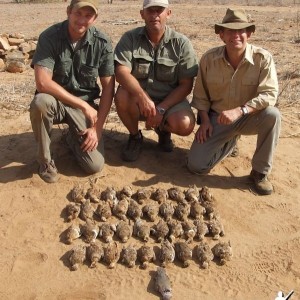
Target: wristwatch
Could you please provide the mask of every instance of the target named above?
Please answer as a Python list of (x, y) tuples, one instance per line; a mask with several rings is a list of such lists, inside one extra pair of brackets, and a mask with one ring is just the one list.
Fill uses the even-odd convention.
[(248, 114), (249, 112), (247, 106), (243, 105), (242, 107), (241, 105), (241, 108), (243, 116)]
[(156, 109), (160, 115), (164, 115), (166, 111), (167, 110), (161, 107), (157, 106), (156, 105)]

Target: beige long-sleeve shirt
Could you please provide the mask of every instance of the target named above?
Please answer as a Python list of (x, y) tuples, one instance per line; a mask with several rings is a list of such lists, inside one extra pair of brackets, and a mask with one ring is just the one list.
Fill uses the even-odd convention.
[(250, 44), (247, 44), (244, 58), (235, 71), (225, 57), (225, 46), (214, 48), (206, 52), (200, 60), (198, 73), (193, 93), (192, 106), (199, 110), (209, 111), (211, 109), (219, 113), (225, 110), (232, 109), (245, 104), (259, 110), (269, 106), (274, 106), (277, 100), (278, 92), (278, 84), (277, 75), (274, 62), (272, 56), (268, 51)]

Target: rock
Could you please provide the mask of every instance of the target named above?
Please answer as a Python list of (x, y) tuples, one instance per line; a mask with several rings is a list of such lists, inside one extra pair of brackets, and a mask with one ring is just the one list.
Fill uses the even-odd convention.
[(23, 63), (19, 61), (10, 61), (6, 63), (6, 71), (7, 71), (11, 73), (21, 73), (25, 71), (26, 67), (27, 66)]
[(0, 48), (7, 51), (10, 50), (10, 45), (7, 38), (2, 36), (1, 38), (0, 36)]
[(19, 46), (20, 44), (25, 42), (25, 40), (23, 39), (14, 38), (10, 37), (9, 39), (8, 37), (8, 41), (11, 46)]
[(3, 59), (0, 58), (0, 72), (5, 71), (6, 67), (6, 65)]

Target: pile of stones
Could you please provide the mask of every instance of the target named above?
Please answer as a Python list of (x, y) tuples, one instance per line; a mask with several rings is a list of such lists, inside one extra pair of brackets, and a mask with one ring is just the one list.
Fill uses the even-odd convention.
[(4, 34), (0, 35), (0, 71), (5, 71), (13, 73), (20, 73), (24, 72), (26, 68), (36, 49), (37, 42), (37, 38), (33, 38), (29, 39), (24, 36), (25, 35), (18, 33), (13, 34)]
[[(192, 186), (183, 191), (179, 188), (173, 186), (168, 189), (156, 188), (141, 188), (135, 191), (131, 186), (125, 186), (119, 190), (112, 187), (108, 187), (101, 191), (94, 183), (85, 188), (83, 184), (76, 184), (70, 192), (69, 197), (70, 203), (65, 207), (64, 212), (66, 222), (71, 223), (61, 237), (66, 244), (76, 244), (68, 252), (67, 256), (69, 260), (71, 270), (77, 270), (79, 266), (85, 262), (92, 268), (97, 266), (98, 262), (103, 262), (109, 268), (114, 268), (118, 261), (129, 267), (134, 267), (138, 261), (141, 268), (146, 268), (152, 261), (164, 267), (176, 260), (184, 267), (188, 267), (194, 256), (199, 263), (201, 268), (208, 268), (210, 262), (213, 260), (222, 265), (232, 258), (232, 249), (230, 243), (221, 240), (225, 233), (219, 213), (216, 208), (216, 200), (207, 187), (199, 188)], [(204, 239), (208, 239), (218, 242), (212, 246)]]

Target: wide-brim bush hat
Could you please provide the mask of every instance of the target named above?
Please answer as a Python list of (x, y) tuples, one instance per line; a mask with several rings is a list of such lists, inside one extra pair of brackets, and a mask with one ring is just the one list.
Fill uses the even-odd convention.
[(242, 29), (246, 29), (246, 27), (249, 31), (254, 32), (255, 30), (255, 25), (254, 23), (249, 21), (246, 13), (245, 10), (241, 9), (237, 9), (233, 10), (228, 8), (224, 17), (222, 21), (222, 23), (216, 24), (215, 25), (215, 33), (218, 35), (222, 28), (234, 29), (237, 30)]

